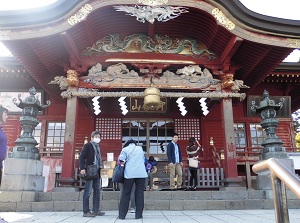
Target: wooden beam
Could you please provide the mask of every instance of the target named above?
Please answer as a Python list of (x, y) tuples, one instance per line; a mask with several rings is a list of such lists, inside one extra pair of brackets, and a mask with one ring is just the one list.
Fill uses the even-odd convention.
[(148, 27), (148, 37), (153, 38), (154, 36), (154, 31), (155, 25), (154, 24), (150, 24), (149, 22)]
[(240, 38), (236, 36), (233, 36), (228, 43), (221, 56), (221, 58), (220, 62), (222, 63), (224, 62), (226, 58), (230, 58), (231, 60), (231, 58), (237, 50), (241, 44), (243, 40), (243, 39)]
[[(221, 56), (220, 63), (221, 61), (222, 66), (225, 70), (223, 71), (228, 71), (230, 68), (230, 62), (232, 57), (237, 50), (241, 44), (243, 40), (243, 39), (240, 38), (236, 36), (233, 36), (228, 43)], [(226, 65), (227, 64), (229, 65)]]
[(81, 68), (79, 71), (78, 68), (81, 67), (80, 60), (80, 55), (77, 47), (72, 37), (66, 32), (64, 32), (59, 35), (62, 40), (65, 47), (67, 51), (70, 56), (69, 60), (70, 64), (69, 66), (71, 69), (75, 69), (77, 71), (81, 72)]

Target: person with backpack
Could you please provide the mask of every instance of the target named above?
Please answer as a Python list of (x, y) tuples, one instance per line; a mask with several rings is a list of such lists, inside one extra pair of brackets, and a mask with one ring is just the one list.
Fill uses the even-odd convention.
[(150, 156), (148, 160), (145, 156), (145, 166), (148, 176), (145, 181), (145, 190), (147, 189), (148, 183), (149, 181), (149, 190), (153, 190), (153, 174), (155, 174), (157, 170), (157, 162), (154, 158), (153, 156)]

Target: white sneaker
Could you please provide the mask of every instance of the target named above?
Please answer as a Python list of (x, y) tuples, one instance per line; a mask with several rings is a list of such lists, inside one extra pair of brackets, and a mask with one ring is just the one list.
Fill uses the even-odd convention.
[(131, 208), (130, 213), (135, 213), (135, 208)]

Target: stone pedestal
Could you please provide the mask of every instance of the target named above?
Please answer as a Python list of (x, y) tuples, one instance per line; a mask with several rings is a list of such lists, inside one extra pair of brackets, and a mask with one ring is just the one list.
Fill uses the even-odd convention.
[[(262, 190), (272, 190), (272, 186), (271, 177), (270, 171), (266, 171), (264, 172), (258, 173), (257, 179), (256, 181), (257, 185), (257, 189)], [(295, 173), (293, 160), (291, 159), (278, 159), (279, 162), (283, 165), (290, 171), (293, 173)]]
[(43, 173), (43, 163), (44, 162), (40, 161), (40, 156), (38, 148), (36, 148), (37, 142), (33, 136), (33, 131), (40, 121), (36, 118), (39, 111), (42, 111), (50, 105), (50, 101), (47, 101), (47, 105), (42, 105), (40, 101), (35, 97), (36, 93), (36, 89), (33, 87), (28, 90), (30, 95), (23, 100), (21, 98), (21, 94), (18, 94), (19, 104), (16, 98), (13, 99), (13, 103), (19, 108), (22, 109), (22, 115), (19, 121), (22, 128), (22, 134), (17, 138), (15, 142), (16, 146), (14, 146), (9, 158), (5, 160), (4, 173), (2, 178), (1, 189), (3, 191), (44, 191), (44, 187), (45, 179), (42, 175)]
[(5, 161), (5, 166), (4, 173), (2, 177), (2, 181), (1, 188), (2, 191), (44, 191), (44, 187), (45, 179), (42, 175), (43, 173), (43, 162), (39, 160), (25, 159), (10, 158)]
[(238, 177), (234, 177), (236, 178), (226, 178), (223, 180), (224, 184), (225, 187), (221, 189), (224, 190), (237, 190), (235, 189), (239, 190), (237, 189), (242, 188), (244, 187), (241, 187), (242, 179)]

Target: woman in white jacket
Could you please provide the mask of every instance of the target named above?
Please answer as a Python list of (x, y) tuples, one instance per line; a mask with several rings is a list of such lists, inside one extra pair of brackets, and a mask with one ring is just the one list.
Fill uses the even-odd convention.
[(135, 182), (136, 187), (135, 192), (135, 202), (136, 206), (135, 219), (141, 219), (142, 217), (144, 206), (144, 190), (145, 180), (147, 175), (144, 164), (144, 158), (145, 160), (144, 152), (141, 146), (137, 146), (136, 141), (132, 140), (127, 141), (124, 146), (119, 157), (121, 164), (126, 163), (124, 174), (124, 178), (123, 191), (121, 195), (119, 210), (119, 219), (125, 219), (126, 215), (127, 215), (130, 198), (132, 187)]

